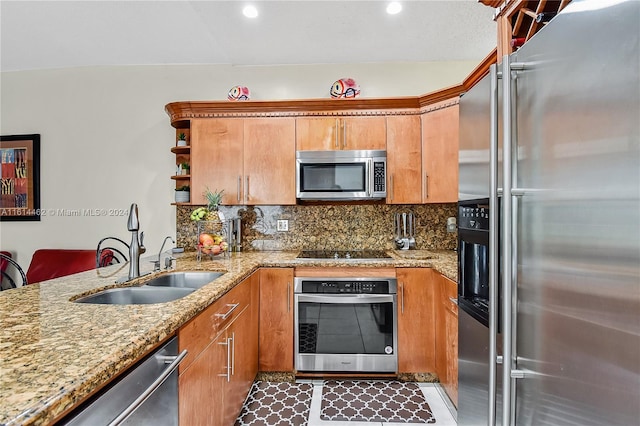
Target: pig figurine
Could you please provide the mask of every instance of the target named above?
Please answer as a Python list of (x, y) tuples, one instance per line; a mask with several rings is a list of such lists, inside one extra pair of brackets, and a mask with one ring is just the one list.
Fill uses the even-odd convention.
[(351, 78), (343, 78), (338, 80), (333, 83), (330, 89), (330, 93), (333, 98), (353, 98), (357, 97), (360, 93), (360, 89), (357, 83)]
[(250, 100), (250, 92), (248, 87), (242, 86), (234, 86), (229, 90), (228, 95), (228, 99), (231, 101), (246, 100)]

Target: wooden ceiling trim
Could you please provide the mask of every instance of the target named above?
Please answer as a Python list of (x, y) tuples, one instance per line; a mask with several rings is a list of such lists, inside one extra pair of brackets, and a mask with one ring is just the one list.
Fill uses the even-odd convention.
[(462, 84), (452, 86), (436, 91), (423, 95), (419, 97), (420, 108), (421, 108), (459, 96), (460, 94), (464, 92), (464, 88)]
[(472, 87), (481, 79), (488, 74), (491, 65), (497, 63), (497, 48), (494, 48), (482, 61), (472, 71), (463, 82), (464, 91), (468, 91)]

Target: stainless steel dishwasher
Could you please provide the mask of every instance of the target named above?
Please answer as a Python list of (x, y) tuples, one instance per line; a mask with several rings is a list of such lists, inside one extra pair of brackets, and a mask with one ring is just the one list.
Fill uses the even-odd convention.
[(136, 364), (125, 374), (62, 420), (59, 424), (66, 425), (86, 425), (90, 426), (109, 425), (133, 425), (152, 424), (156, 426), (178, 426), (178, 376), (177, 367), (187, 354), (186, 349), (178, 355), (178, 340), (175, 336), (160, 348)]

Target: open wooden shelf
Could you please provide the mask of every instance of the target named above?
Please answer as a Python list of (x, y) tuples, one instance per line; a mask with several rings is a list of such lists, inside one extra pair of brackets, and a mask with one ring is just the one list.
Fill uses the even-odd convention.
[(177, 175), (171, 176), (171, 179), (176, 180), (189, 180), (191, 177), (191, 175), (189, 174), (185, 175)]
[(171, 148), (171, 152), (178, 155), (183, 155), (190, 154), (190, 146), (176, 146)]
[[(498, 24), (498, 37), (497, 58), (499, 63), (502, 57), (511, 53), (517, 50), (518, 46), (532, 38), (546, 24), (543, 22), (536, 22), (536, 17), (542, 13), (551, 13), (556, 14), (565, 8), (572, 0), (509, 0), (505, 1), (487, 0), (480, 0), (483, 4), (497, 8), (495, 18)], [(520, 42), (513, 46), (511, 40)]]

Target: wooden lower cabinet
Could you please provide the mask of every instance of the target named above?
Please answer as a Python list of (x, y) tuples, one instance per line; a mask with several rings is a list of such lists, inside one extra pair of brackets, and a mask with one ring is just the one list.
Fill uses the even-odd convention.
[(294, 354), (294, 323), (293, 281), (294, 277), (293, 268), (261, 268), (260, 273), (260, 313), (259, 336), (259, 371), (268, 371), (292, 372), (294, 368), (293, 358)]
[[(187, 426), (225, 426), (233, 424), (241, 409), (244, 400), (258, 371), (258, 306), (259, 276), (255, 273), (224, 296), (180, 329), (178, 334), (180, 350), (186, 349), (190, 352), (188, 362), (179, 372), (179, 417), (180, 425)], [(203, 347), (202, 336), (210, 336), (210, 329), (214, 330), (214, 337), (208, 340), (208, 344)]]
[(436, 313), (437, 317), (436, 340), (436, 370), (442, 385), (452, 401), (457, 407), (458, 393), (458, 309), (457, 304), (452, 301), (457, 299), (457, 284), (453, 281), (437, 273), (438, 277), (438, 291)]
[(434, 300), (436, 293), (436, 272), (429, 268), (397, 268), (396, 273), (398, 288), (398, 373), (436, 372), (435, 353), (435, 325)]

